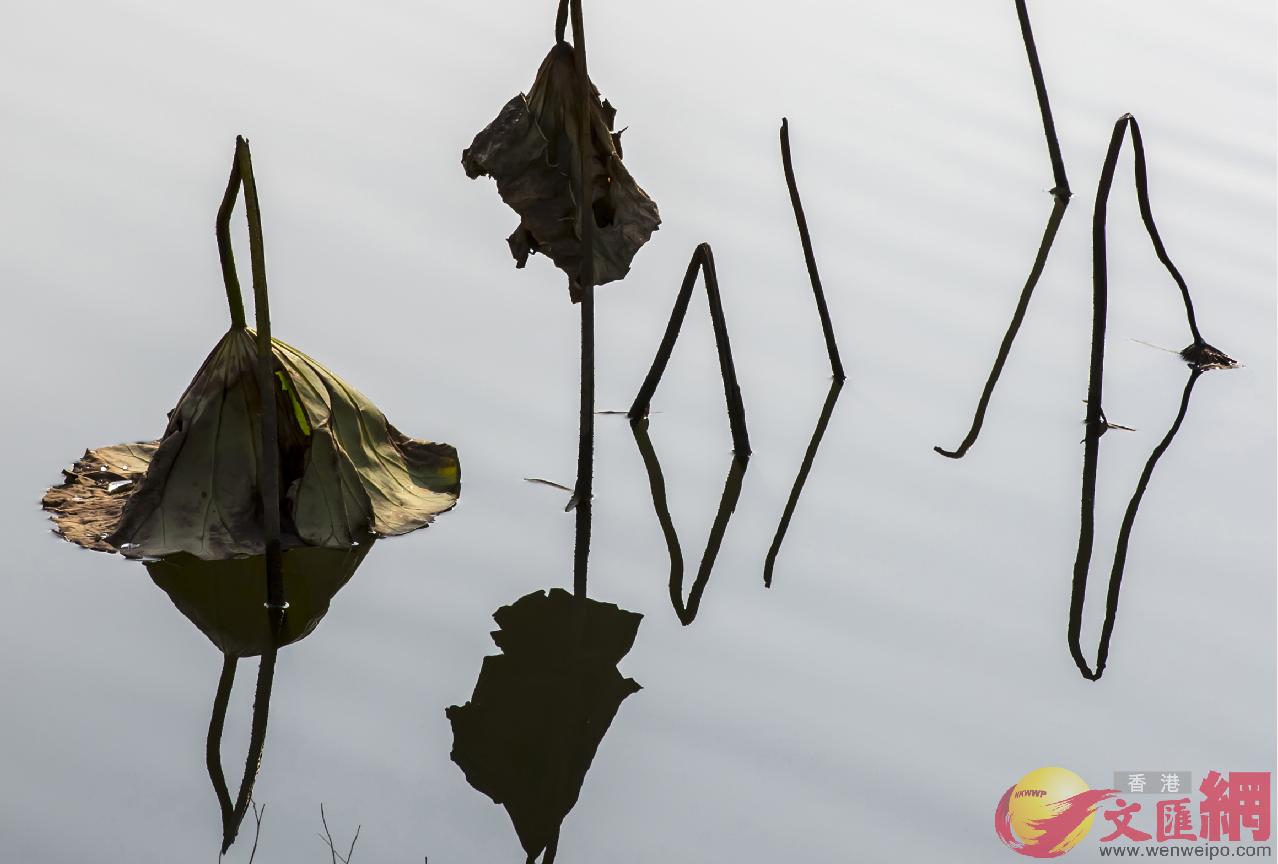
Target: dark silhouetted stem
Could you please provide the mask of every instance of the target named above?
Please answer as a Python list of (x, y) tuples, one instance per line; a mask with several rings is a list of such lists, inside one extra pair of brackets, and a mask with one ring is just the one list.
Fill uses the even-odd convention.
[(1094, 542), (1094, 504), (1098, 470), (1100, 436), (1105, 432), (1101, 399), (1102, 393), (1107, 302), (1106, 222), (1108, 197), (1112, 186), (1117, 161), (1127, 123), (1125, 115), (1115, 125), (1097, 191), (1093, 220), (1093, 313), (1087, 406), (1079, 541), (1074, 567), (1068, 630), (1070, 649), (1076, 663), (1085, 676), (1094, 678), (1079, 647), (1087, 579)]
[(206, 746), (206, 759), (208, 770), (219, 804), (223, 824), (222, 855), (229, 850), (249, 809), (256, 778), (260, 768), (269, 715), (269, 705), (284, 615), (283, 610), (271, 609), (265, 612), (269, 617), (272, 637), (269, 649), (262, 654), (256, 685), (249, 743), (245, 765), (236, 801), (232, 804), (221, 763), (220, 750), (226, 712), (235, 675), (236, 658), (229, 656), (225, 657), (212, 714)]
[(578, 471), (575, 495), (574, 595), (585, 598), (592, 522), (593, 505), (594, 383), (594, 363), (593, 290), (583, 291), (580, 304), (581, 318), (581, 380), (579, 432)]
[(956, 450), (947, 450), (939, 446), (933, 447), (937, 453), (952, 458), (962, 458), (975, 443), (979, 436), (990, 401), (1025, 316), (1034, 291), (1039, 281), (1069, 201), (1069, 197), (1056, 197), (1040, 243), (1036, 257), (1019, 299), (978, 403), (972, 424), (966, 436)]
[[(1081, 584), (1076, 580), (1071, 605), (1071, 653), (1083, 676), (1095, 681), (1102, 676), (1106, 666), (1114, 627), (1130, 540), (1139, 507), (1159, 460), (1170, 446), (1186, 417), (1193, 389), (1204, 370), (1192, 368), (1183, 391), (1178, 412), (1166, 435), (1151, 453), (1124, 514), (1117, 540), (1110, 576), (1106, 601), (1106, 610), (1098, 647), (1095, 671), (1088, 666), (1079, 643), (1081, 632), (1081, 609), (1085, 597), (1086, 573)], [(1083, 485), (1083, 509), (1095, 512), (1095, 485), (1093, 476), (1092, 486)], [(1079, 609), (1079, 624), (1076, 630), (1072, 625), (1075, 606)], [(1104, 431), (1103, 426), (1096, 431), (1096, 438)]]
[[(261, 764), (269, 714), (269, 705), (278, 650), (274, 646), (261, 657), (255, 693), (249, 745), (243, 777), (234, 812), (234, 828), (229, 837), (224, 837), (224, 854), (233, 841), (240, 825), (248, 811), (254, 785)], [(271, 610), (271, 615), (281, 615), (280, 610)]]
[(1030, 301), (1042, 273), (1071, 195), (1044, 79), (1025, 0), (1016, 0), (1016, 10), (1035, 89), (1054, 177), (1054, 187), (1051, 191), (1055, 199), (1033, 266), (1025, 284), (981, 396), (969, 431), (957, 449), (948, 450), (939, 446), (933, 447), (937, 453), (950, 458), (962, 458), (978, 439), (992, 395), (1025, 316)]
[(1068, 182), (1052, 115), (1045, 82), (1035, 43), (1025, 0), (1016, 0), (1016, 7), (1021, 31), (1032, 76), (1053, 171), (1055, 187), (1050, 191), (1059, 200), (1068, 200), (1072, 195)]
[(269, 578), (269, 574), (281, 572), (279, 448), (276, 419), (272, 342), (260, 208), (248, 142), (242, 137), (237, 137), (237, 159), (243, 184), (248, 222), (255, 308), (257, 347), (257, 378), (260, 407), (259, 421), (261, 433), (258, 479), (262, 511), (264, 541), (268, 578), (268, 605), (281, 609), (284, 604), (280, 582)]
[(679, 540), (669, 509), (661, 467), (647, 431), (647, 420), (641, 419), (631, 422), (631, 428), (645, 465), (654, 506), (668, 550), (670, 561), (669, 591), (672, 605), (682, 624), (686, 626), (695, 621), (701, 599), (713, 569), (729, 522), (739, 499), (744, 476), (749, 458), (734, 454), (717, 511), (698, 570), (696, 578), (685, 602), (683, 596), (684, 563)]
[(569, 14), (569, 0), (559, 0), (556, 18), (555, 31), (555, 35), (556, 43), (564, 43), (565, 37)]
[(827, 305), (812, 246), (806, 218), (801, 201), (793, 169), (789, 139), (788, 120), (783, 118), (780, 130), (780, 140), (784, 172), (801, 240), (806, 264), (814, 294), (833, 375), (840, 382), (846, 378), (839, 354)]
[(628, 413), (631, 420), (640, 420), (648, 415), (654, 393), (664, 373), (685, 318), (698, 272), (703, 272), (720, 365), (734, 449), (737, 457), (748, 457), (751, 453), (746, 426), (743, 403), (732, 357), (726, 321), (724, 316), (712, 251), (708, 243), (702, 243), (694, 251), (678, 294), (666, 330), (651, 367)]
[(235, 264), (230, 234), (230, 221), (241, 183), (238, 148), (231, 170), (226, 190), (217, 215), (215, 230), (224, 282), (233, 329), (245, 329), (246, 323), (242, 295)]
[(1098, 472), (1100, 437), (1109, 428), (1102, 407), (1104, 357), (1108, 283), (1107, 278), (1106, 235), (1107, 204), (1124, 136), (1130, 125), (1132, 131), (1137, 192), (1145, 225), (1159, 257), (1180, 287), (1195, 345), (1204, 345), (1195, 323), (1188, 288), (1168, 257), (1153, 222), (1148, 196), (1143, 143), (1134, 117), (1127, 113), (1115, 123), (1098, 187), (1093, 218), (1093, 313), (1082, 486), (1079, 543), (1073, 570), (1071, 600), (1067, 634), (1072, 657), (1083, 675), (1092, 680), (1099, 679), (1104, 670), (1131, 529), (1135, 514), (1154, 467), (1178, 430), (1187, 410), (1190, 394), (1201, 368), (1194, 369), (1184, 391), (1180, 411), (1168, 434), (1152, 454), (1125, 515), (1116, 550), (1107, 599), (1107, 610), (1095, 671), (1090, 667), (1082, 652), (1080, 641), (1088, 575), (1094, 546), (1095, 500)]
[[(631, 420), (631, 428), (648, 476), (651, 495), (667, 549), (670, 562), (670, 584), (681, 586), (684, 564), (679, 538), (670, 513), (662, 470), (659, 461), (647, 430), (648, 423), (646, 419)], [(681, 611), (677, 603), (676, 608), (677, 614)], [(675, 595), (681, 597), (681, 591)]]
[(1195, 345), (1205, 344), (1198, 328), (1189, 289), (1184, 279), (1169, 257), (1155, 224), (1149, 198), (1147, 168), (1143, 141), (1139, 127), (1134, 117), (1127, 115), (1129, 119), (1135, 158), (1135, 183), (1141, 216), (1157, 256), (1179, 287), (1185, 307), (1188, 323)]
[(843, 385), (843, 380), (836, 378), (832, 382), (788, 499), (765, 561), (764, 574), (764, 585), (771, 588), (775, 563), (785, 536), (829, 422)]
[(578, 94), (582, 107), (580, 115), (583, 121), (578, 128), (579, 166), (580, 187), (577, 191), (581, 254), (580, 274), (581, 354), (578, 471), (576, 490), (574, 569), (574, 595), (586, 597), (588, 563), (593, 509), (594, 381), (595, 340), (594, 327), (594, 255), (593, 236), (594, 224), (591, 152), (591, 129), (588, 120), (591, 116), (590, 89), (587, 71), (586, 46), (581, 0), (570, 0)]
[(223, 733), (227, 709), (234, 682), (237, 663), (237, 658), (225, 654), (214, 702), (206, 745), (206, 765), (219, 805), (223, 827), (224, 837), (231, 822), (233, 811), (233, 806), (228, 789), (220, 756), (220, 744)]

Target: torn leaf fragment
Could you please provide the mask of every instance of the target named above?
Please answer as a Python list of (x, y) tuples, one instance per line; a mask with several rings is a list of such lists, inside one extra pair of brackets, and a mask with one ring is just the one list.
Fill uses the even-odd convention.
[(578, 132), (585, 123), (590, 131), (592, 176), (593, 245), (595, 284), (602, 284), (624, 278), (635, 254), (661, 222), (656, 204), (623, 166), (619, 132), (614, 132), (615, 109), (600, 97), (593, 83), (585, 117), (577, 89), (574, 48), (561, 41), (545, 56), (529, 94), (514, 96), (462, 154), (462, 163), (469, 177), (492, 176), (503, 200), (520, 215), (520, 224), (507, 240), (517, 267), (523, 268), (530, 253), (545, 254), (570, 277), (570, 294), (575, 303), (581, 290), (576, 281), (581, 266), (581, 234), (575, 190), (581, 187)]
[(1188, 346), (1180, 352), (1180, 356), (1191, 366), (1201, 369), (1226, 369), (1236, 367), (1239, 363), (1212, 345), (1199, 341)]
[[(42, 500), (42, 507), (51, 514), (55, 533), (72, 543), (96, 551), (113, 552), (117, 550), (104, 539), (114, 531), (125, 505), (148, 468), (159, 442), (142, 442), (133, 444), (123, 444), (89, 450), (68, 469), (63, 470), (64, 482), (48, 490)], [(127, 486), (116, 486), (123, 481), (130, 481)]]

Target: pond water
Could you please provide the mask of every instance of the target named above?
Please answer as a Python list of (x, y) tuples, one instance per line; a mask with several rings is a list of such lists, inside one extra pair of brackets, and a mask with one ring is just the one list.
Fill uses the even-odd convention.
[[(586, 3), (591, 75), (626, 126), (626, 162), (665, 220), (624, 281), (598, 289), (598, 408), (624, 411), (644, 377), (695, 244), (712, 243), (754, 451), (694, 621), (685, 627), (670, 601), (668, 556), (641, 452), (624, 416), (598, 416), (589, 596), (644, 616), (619, 672), (643, 686), (620, 706), (561, 830), (558, 861), (1011, 861), (990, 826), (1003, 790), (1037, 766), (1063, 764), (1098, 786), (1130, 768), (1270, 771), (1275, 768), (1275, 8), (1258, 2), (1030, 4), (1074, 196), (974, 448), (957, 462), (932, 451), (961, 441), (1050, 215), (1052, 176), (1013, 4), (680, 4), (663, 1), (625, 8)], [(319, 805), (340, 846), (361, 828), (352, 861), (521, 861), (511, 820), (452, 763), (448, 707), (470, 700), (500, 608), (531, 592), (572, 585), (573, 523), (562, 492), (523, 478), (574, 483), (579, 322), (559, 272), (540, 256), (517, 272), (504, 242), (517, 221), (488, 180), (467, 180), (459, 153), (515, 92), (526, 90), (553, 37), (554, 4), (226, 3), (200, 11), (142, 0), (15, 7), (0, 38), (0, 111), (5, 119), (0, 274), (10, 302), (3, 521), (9, 554), (0, 590), (0, 858), (20, 862), (214, 860), (223, 829), (204, 751), (223, 656), (137, 563), (81, 551), (53, 537), (38, 500), (85, 447), (151, 438), (227, 322), (212, 228), (237, 132), (253, 140), (276, 331), (360, 388), (407, 434), (455, 444), (462, 462), (461, 503), (422, 532), (375, 544), (310, 636), (279, 650), (256, 800), (265, 804), (256, 861), (327, 861)], [(1091, 308), (1091, 207), (1111, 125), (1128, 110), (1141, 120), (1154, 210), (1169, 252), (1190, 283), (1204, 336), (1246, 366), (1205, 374), (1140, 503), (1107, 670), (1096, 683), (1080, 676), (1065, 641), (1079, 513)], [(1140, 224), (1126, 150), (1110, 201), (1107, 418), (1128, 427), (1103, 437), (1083, 652), (1094, 657), (1118, 526), (1146, 462), (1177, 416), (1188, 370), (1172, 353), (1189, 343), (1179, 298)], [(692, 585), (732, 458), (709, 318), (697, 292), (648, 426)], [(829, 371), (781, 169), (776, 130), (789, 117), (796, 170), (848, 376), (765, 589), (764, 560), (829, 389)], [(249, 742), (256, 660), (243, 660), (228, 706), (222, 754), (233, 796)], [(252, 815), (226, 860), (249, 860)], [(1094, 836), (1070, 860), (1099, 857)]]

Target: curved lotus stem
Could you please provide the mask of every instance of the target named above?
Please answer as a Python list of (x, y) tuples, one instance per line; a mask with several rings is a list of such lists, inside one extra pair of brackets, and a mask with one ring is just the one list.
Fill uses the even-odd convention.
[(232, 803), (221, 763), (220, 750), (225, 718), (235, 674), (237, 659), (229, 654), (225, 656), (212, 713), (206, 747), (206, 758), (209, 775), (217, 797), (223, 825), (222, 855), (229, 850), (249, 809), (253, 790), (262, 759), (269, 714), (269, 707), (283, 618), (283, 610), (268, 610), (272, 624), (272, 645), (261, 657), (256, 685), (249, 743), (244, 770), (235, 802)]
[(247, 326), (244, 312), (242, 296), (235, 264), (230, 234), (229, 222), (241, 184), (241, 177), (238, 157), (233, 162), (226, 190), (216, 218), (215, 229), (223, 278), (229, 306), (233, 329), (243, 329)]

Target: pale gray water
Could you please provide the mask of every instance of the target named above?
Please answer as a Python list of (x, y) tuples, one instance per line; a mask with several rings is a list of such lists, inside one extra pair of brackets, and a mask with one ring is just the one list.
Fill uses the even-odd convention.
[[(713, 243), (755, 454), (697, 621), (681, 628), (667, 599), (667, 561), (640, 458), (623, 417), (599, 417), (591, 594), (646, 616), (621, 671), (645, 687), (622, 706), (563, 828), (559, 861), (1009, 861), (990, 819), (1002, 790), (1039, 765), (1063, 764), (1099, 786), (1121, 768), (1273, 770), (1275, 762), (1275, 10), (1261, 2), (1030, 4), (1074, 198), (976, 448), (960, 463), (931, 452), (961, 439), (1050, 211), (1051, 174), (1012, 3), (763, 4), (586, 4), (592, 77), (618, 108), (630, 170), (659, 203), (665, 221), (624, 282), (599, 289), (599, 408), (625, 409), (644, 374), (693, 246)], [(0, 859), (27, 862), (214, 860), (220, 828), (203, 745), (221, 656), (136, 565), (74, 549), (49, 535), (39, 495), (85, 447), (158, 436), (169, 408), (227, 324), (212, 229), (237, 132), (252, 138), (264, 213), (275, 330), (363, 389), (406, 433), (455, 443), (464, 467), (461, 505), (422, 533), (379, 544), (310, 638), (281, 652), (257, 800), (268, 804), (257, 861), (321, 861), (319, 802), (340, 840), (363, 825), (354, 861), (522, 861), (511, 822), (452, 765), (446, 707), (469, 699), (497, 609), (534, 589), (571, 585), (572, 524), (559, 493), (521, 478), (574, 479), (578, 324), (559, 273), (540, 257), (514, 271), (503, 240), (517, 222), (488, 181), (465, 178), (459, 153), (513, 93), (527, 88), (552, 39), (553, 4), (225, 4), (202, 11), (136, 2), (20, 5), (0, 29), (0, 117), (4, 117), (0, 273), (8, 301), (5, 521), (9, 558), (0, 593)], [(1090, 307), (1090, 211), (1110, 127), (1125, 110), (1138, 115), (1149, 151), (1153, 205), (1169, 251), (1191, 284), (1206, 338), (1248, 365), (1200, 380), (1183, 429), (1159, 465), (1136, 524), (1108, 673), (1096, 684), (1081, 679), (1064, 643), (1076, 535)], [(1132, 338), (1180, 349), (1188, 342), (1178, 298), (1141, 229), (1125, 154), (1111, 201), (1108, 416), (1139, 431), (1106, 435), (1085, 649), (1093, 652), (1116, 525), (1146, 458), (1176, 413), (1184, 366)], [(699, 558), (730, 459), (709, 325), (698, 295), (650, 424), (690, 570)], [(790, 117), (797, 173), (849, 375), (769, 590), (762, 588), (762, 561), (827, 388), (827, 370), (775, 140), (781, 115)], [(253, 664), (242, 667), (222, 754), (234, 785), (247, 738)], [(1068, 861), (1096, 858), (1098, 827)], [(252, 819), (228, 859), (247, 861)]]

